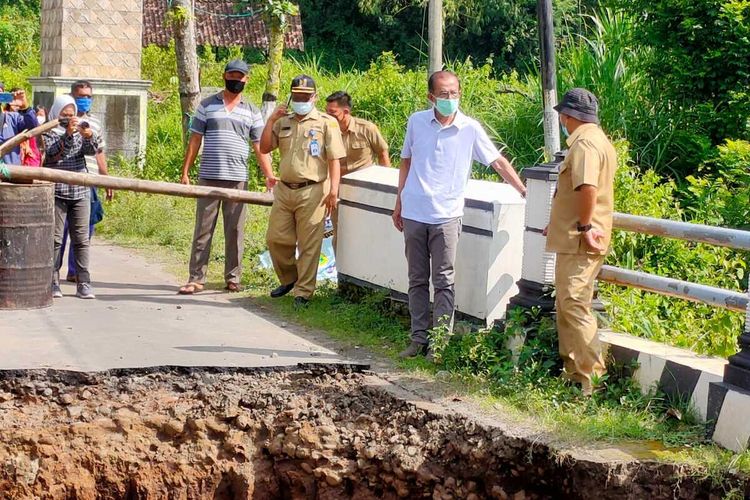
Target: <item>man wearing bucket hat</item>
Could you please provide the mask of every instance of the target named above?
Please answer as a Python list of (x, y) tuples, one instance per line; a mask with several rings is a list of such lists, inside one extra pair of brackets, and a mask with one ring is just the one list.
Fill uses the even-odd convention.
[(557, 326), (560, 354), (564, 362), (563, 376), (581, 385), (584, 394), (591, 395), (593, 388), (592, 379), (606, 373), (597, 332), (597, 322), (591, 307), (595, 279), (601, 268), (610, 243), (613, 222), (614, 178), (617, 163), (616, 150), (599, 126), (597, 97), (585, 89), (575, 88), (565, 94), (561, 103), (554, 108), (560, 113), (560, 121), (567, 136), (568, 153), (560, 168), (557, 187), (553, 200), (547, 235), (546, 250), (557, 254), (555, 277)]
[(340, 174), (340, 159), (346, 156), (339, 126), (335, 118), (319, 112), (315, 107), (317, 92), (314, 80), (306, 75), (300, 75), (292, 80), (290, 101), (293, 113), (287, 114), (287, 106), (279, 106), (269, 118), (261, 137), (260, 148), (263, 153), (269, 153), (276, 148), (280, 150), (279, 182), (274, 190), (274, 201), (269, 220), (267, 243), (275, 271), (281, 284), (271, 292), (271, 297), (279, 298), (294, 290), (294, 307), (305, 307), (314, 292), (324, 230), (324, 219), (336, 209)]

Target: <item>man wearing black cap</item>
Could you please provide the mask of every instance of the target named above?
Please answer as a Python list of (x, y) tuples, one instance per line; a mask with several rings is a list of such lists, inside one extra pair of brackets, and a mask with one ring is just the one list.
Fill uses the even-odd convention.
[(615, 148), (599, 126), (597, 97), (585, 89), (575, 88), (566, 93), (561, 103), (554, 108), (560, 113), (560, 121), (567, 137), (568, 155), (560, 167), (557, 188), (553, 201), (547, 235), (546, 250), (557, 254), (555, 277), (557, 324), (560, 354), (564, 362), (564, 377), (581, 384), (584, 394), (589, 395), (593, 392), (592, 377), (599, 377), (606, 372), (597, 331), (597, 323), (591, 309), (594, 282), (603, 263), (611, 238), (613, 215), (613, 186), (617, 160)]
[(280, 150), (279, 183), (274, 191), (274, 201), (270, 216), (267, 234), (267, 241), (274, 268), (281, 284), (271, 292), (271, 297), (279, 298), (294, 290), (296, 307), (305, 307), (314, 292), (324, 230), (324, 219), (336, 209), (340, 175), (340, 159), (347, 157), (339, 126), (335, 118), (319, 112), (315, 107), (316, 95), (316, 85), (312, 78), (306, 75), (300, 75), (292, 80), (290, 98), (292, 113), (287, 114), (287, 106), (279, 106), (269, 118), (261, 138), (260, 148), (263, 153), (269, 153), (276, 148)]
[[(275, 183), (269, 155), (260, 153), (259, 142), (264, 123), (259, 109), (243, 99), (242, 94), (248, 78), (249, 67), (243, 60), (233, 60), (226, 65), (224, 74), (225, 90), (202, 101), (196, 111), (191, 123), (191, 134), (183, 166), (181, 183), (190, 184), (189, 172), (203, 143), (199, 174), (199, 185), (243, 190), (247, 190), (249, 152), (251, 143), (261, 169), (266, 177), (266, 184), (269, 191)], [(222, 211), (225, 239), (225, 273), (226, 290), (233, 292), (240, 291), (241, 263), (243, 252), (246, 208), (244, 203), (202, 198), (197, 199), (195, 228), (190, 263), (188, 283), (179, 290), (179, 294), (192, 294), (202, 290), (205, 282), (212, 238), (220, 207)]]

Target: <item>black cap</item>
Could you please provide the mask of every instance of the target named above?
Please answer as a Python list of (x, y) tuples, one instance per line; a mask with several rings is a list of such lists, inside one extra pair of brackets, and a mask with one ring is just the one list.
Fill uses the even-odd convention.
[(583, 88), (575, 88), (568, 91), (564, 96), (562, 100), (554, 109), (560, 113), (568, 115), (583, 122), (599, 124), (598, 112), (599, 108), (598, 100), (594, 94)]
[(312, 94), (316, 92), (316, 86), (315, 82), (312, 77), (303, 74), (296, 77), (292, 80), (291, 87), (291, 92), (304, 93), (308, 93)]
[(236, 59), (227, 63), (224, 71), (225, 73), (235, 71), (241, 72), (246, 76), (249, 72), (249, 67), (247, 63), (240, 59)]

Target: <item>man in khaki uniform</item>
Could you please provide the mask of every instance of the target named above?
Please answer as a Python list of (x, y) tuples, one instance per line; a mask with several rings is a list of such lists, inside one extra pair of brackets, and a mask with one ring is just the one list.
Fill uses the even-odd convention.
[(549, 225), (547, 229), (547, 251), (557, 253), (555, 279), (557, 322), (560, 354), (564, 362), (564, 376), (582, 385), (583, 394), (589, 395), (593, 392), (592, 376), (602, 376), (606, 371), (597, 332), (597, 323), (591, 308), (594, 283), (603, 263), (611, 238), (613, 215), (613, 182), (617, 164), (616, 151), (598, 124), (598, 102), (595, 96), (586, 90), (577, 88), (569, 91), (555, 109), (560, 113), (560, 121), (568, 137), (569, 153), (560, 168), (557, 189), (553, 200)]
[[(286, 106), (279, 106), (270, 117), (262, 133), (260, 147), (262, 152), (269, 153), (278, 147), (280, 153), (279, 182), (274, 189), (274, 199), (266, 238), (275, 270), (281, 285), (271, 292), (271, 297), (278, 298), (294, 290), (296, 308), (306, 306), (314, 292), (324, 230), (324, 219), (335, 210), (338, 196), (340, 173), (339, 159), (346, 156), (337, 120), (315, 109), (316, 87), (312, 78), (302, 74), (292, 80), (291, 91), (291, 101), (292, 113), (288, 114)], [(296, 249), (299, 255), (295, 257)]]
[[(354, 171), (377, 164), (381, 166), (390, 167), (389, 147), (375, 123), (351, 115), (352, 104), (350, 95), (343, 91), (337, 91), (326, 98), (326, 112), (337, 120), (341, 130), (343, 142), (346, 149), (346, 158), (341, 160), (341, 172), (342, 176)], [(333, 245), (336, 250), (338, 235), (338, 208), (333, 214), (334, 241)]]

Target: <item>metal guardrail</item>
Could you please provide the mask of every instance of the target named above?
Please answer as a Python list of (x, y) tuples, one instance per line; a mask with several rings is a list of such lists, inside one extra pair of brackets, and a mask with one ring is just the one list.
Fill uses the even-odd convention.
[(604, 265), (597, 279), (610, 283), (633, 287), (664, 295), (681, 298), (744, 313), (748, 305), (748, 296), (742, 293), (680, 280), (663, 277), (647, 273)]
[[(669, 278), (647, 273), (605, 265), (597, 278), (603, 281), (624, 286), (637, 288), (660, 294), (698, 302), (739, 312), (750, 312), (748, 294), (700, 284)], [(697, 242), (741, 250), (750, 251), (750, 231), (746, 231), (680, 222), (620, 213), (614, 213), (614, 229)]]
[(703, 243), (711, 245), (750, 251), (750, 231), (746, 231), (660, 219), (620, 213), (614, 213), (614, 227), (622, 230)]

